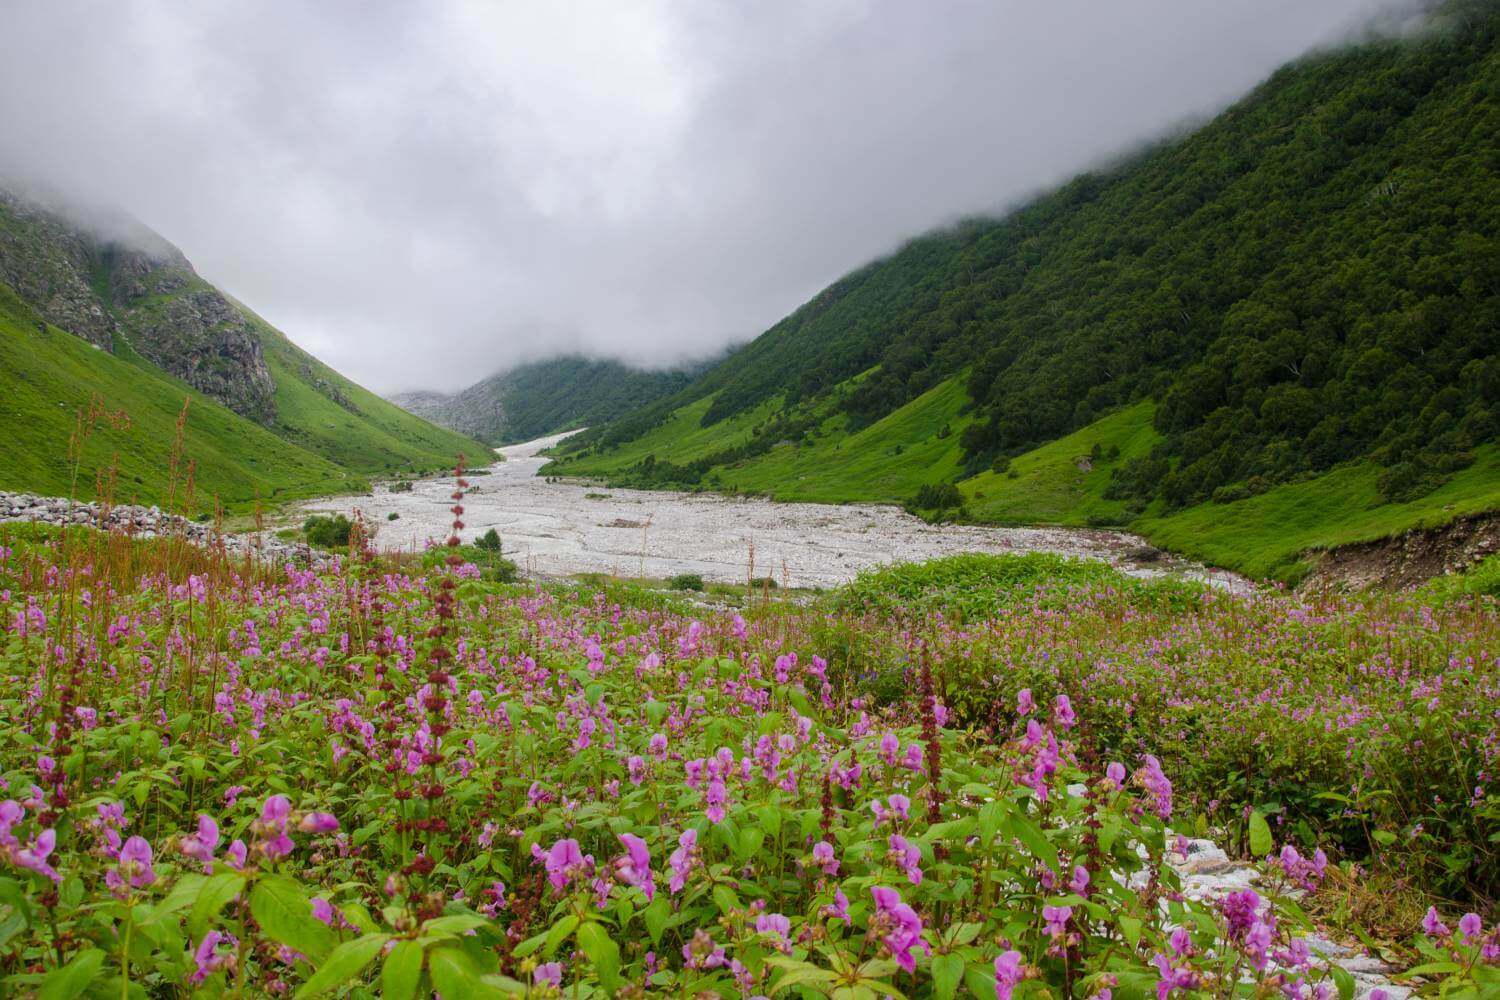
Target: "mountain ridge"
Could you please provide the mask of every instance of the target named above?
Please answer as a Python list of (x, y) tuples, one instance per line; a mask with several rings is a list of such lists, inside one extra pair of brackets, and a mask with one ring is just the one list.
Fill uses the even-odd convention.
[[(681, 391), (563, 443), (549, 472), (597, 476), (624, 485), (753, 490), (783, 497), (916, 503), (925, 485), (980, 520), (1000, 518), (994, 496), (1010, 491), (1012, 465), (1075, 433), (1110, 447), (1112, 415), (1151, 403), (1139, 444), (1118, 460), (1086, 454), (1044, 464), (1054, 478), (1089, 480), (1058, 519), (1163, 526), (1181, 512), (1254, 500), (1355, 466), (1372, 469), (1377, 505), (1429, 512), (1446, 483), (1463, 484), (1458, 507), (1492, 503), (1487, 456), (1496, 436), (1500, 379), (1494, 331), (1500, 318), (1500, 15), (1492, 1), (1442, 4), (1413, 37), (1373, 39), (1297, 59), (1206, 124), (1061, 185), (999, 218), (974, 219), (910, 240), (894, 253), (856, 268)], [(1295, 575), (1296, 558), (1268, 541), (1286, 559), (1277, 571)]]
[[(170, 493), (163, 447), (172, 441), (179, 411), (184, 411), (187, 459), (219, 499), (232, 506), (365, 488), (369, 476), (422, 474), (450, 467), (459, 453), (487, 454), (486, 445), (404, 413), (316, 360), (247, 308), (200, 277), (182, 252), (143, 225), (123, 217), (106, 232), (95, 231), (54, 203), (38, 201), (0, 183), (0, 325), (6, 338), (0, 414), (25, 431), (0, 444), (0, 486), (54, 493), (76, 485), (89, 495), (97, 489), (92, 473), (79, 477), (64, 459), (86, 415), (90, 433), (110, 442), (90, 456), (97, 470), (123, 461), (134, 498), (156, 500)], [(135, 419), (135, 434), (99, 426), (106, 413)], [(73, 337), (90, 351), (72, 350), (57, 334)]]

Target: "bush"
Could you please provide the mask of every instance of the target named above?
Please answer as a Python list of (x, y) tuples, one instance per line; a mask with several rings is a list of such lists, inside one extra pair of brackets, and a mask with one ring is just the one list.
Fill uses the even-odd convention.
[(395, 521), (401, 518), (398, 512), (393, 511), (387, 514), (387, 521)]
[(766, 576), (753, 578), (747, 582), (749, 587), (756, 590), (771, 590), (778, 589), (778, 583), (774, 577)]
[(963, 496), (955, 485), (948, 483), (922, 485), (909, 504), (912, 509), (918, 511), (942, 511), (961, 507), (964, 502)]
[(318, 515), (309, 516), (303, 523), (303, 533), (308, 544), (322, 548), (334, 550), (348, 547), (353, 523), (342, 513), (330, 517)]
[(703, 591), (705, 586), (703, 578), (700, 574), (689, 573), (672, 576), (667, 582), (669, 588), (676, 590), (692, 591), (699, 592)]
[(484, 551), (499, 554), (502, 550), (502, 542), (498, 531), (492, 527), (474, 543), (476, 547)]
[(1007, 455), (1000, 455), (995, 457), (991, 465), (991, 471), (997, 474), (1003, 474), (1009, 471), (1011, 466), (1011, 458)]

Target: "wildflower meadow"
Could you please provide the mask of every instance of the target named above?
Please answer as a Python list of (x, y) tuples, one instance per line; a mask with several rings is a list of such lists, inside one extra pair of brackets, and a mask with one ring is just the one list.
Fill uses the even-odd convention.
[[(1115, 998), (1354, 997), (1357, 983), (1308, 948), (1313, 935), (1359, 936), (1411, 969), (1405, 988), (1472, 998), (1500, 992), (1500, 931), (1496, 927), (1497, 615), (1492, 601), (1231, 596), (1188, 584), (1134, 582), (1101, 567), (1042, 559), (967, 559), (880, 571), (830, 595), (758, 594), (717, 606), (637, 585), (492, 582), (456, 552), (444, 563), (376, 556), (359, 545), (324, 570), (285, 568), (181, 542), (80, 529), (0, 531), (0, 747), (0, 966), (6, 996), (590, 996)], [(1193, 898), (1174, 864), (1203, 836), (1262, 866), (1260, 881), (1217, 898)], [(1384, 929), (1368, 886), (1415, 909)]]

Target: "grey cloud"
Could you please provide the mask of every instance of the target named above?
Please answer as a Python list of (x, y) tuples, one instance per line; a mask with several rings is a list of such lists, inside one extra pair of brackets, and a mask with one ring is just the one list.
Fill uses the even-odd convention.
[(1056, 0), (1047, 3), (875, 0), (725, 2), (425, 3), (20, 0), (8, 5), (0, 82), (0, 170), (31, 177), (90, 201), (119, 204), (176, 242), (203, 272), (337, 368), (377, 389), (456, 388), (514, 361), (574, 350), (654, 365), (712, 352), (762, 330), (837, 276), (922, 231), (963, 215), (993, 211), (1185, 120), (1220, 109), (1284, 61), (1354, 30), (1388, 5), (1377, 0)]

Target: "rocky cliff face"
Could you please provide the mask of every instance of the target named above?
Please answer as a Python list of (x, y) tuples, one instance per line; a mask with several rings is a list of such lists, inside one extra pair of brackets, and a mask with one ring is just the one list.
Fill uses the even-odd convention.
[(241, 310), (198, 276), (178, 249), (133, 220), (116, 217), (85, 226), (58, 208), (0, 189), (0, 277), (49, 322), (109, 351), (120, 352), (120, 336), (149, 361), (238, 413), (265, 424), (275, 420), (275, 382), (263, 356), (260, 340)]

